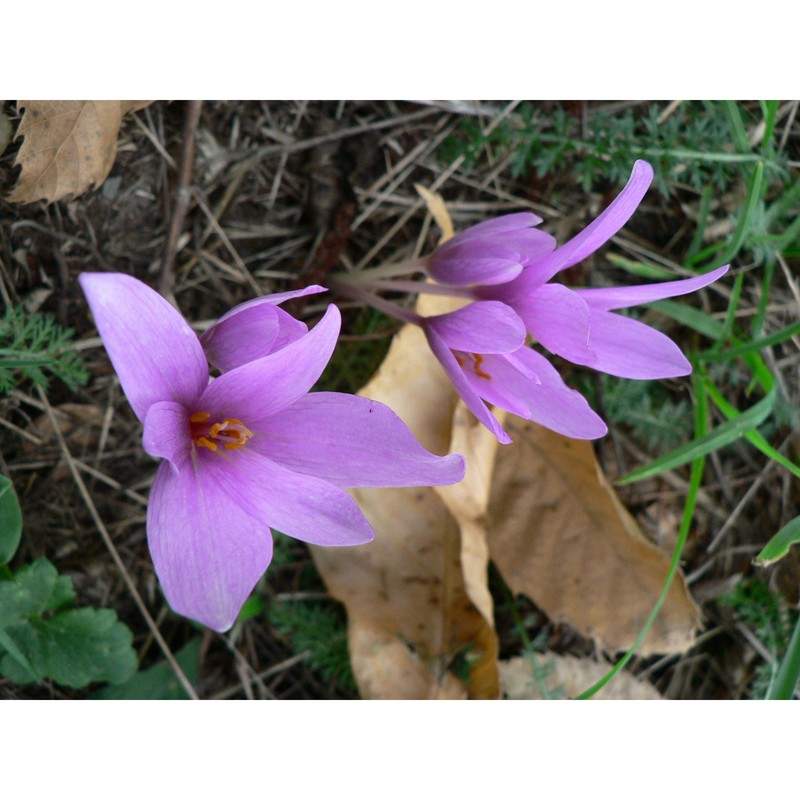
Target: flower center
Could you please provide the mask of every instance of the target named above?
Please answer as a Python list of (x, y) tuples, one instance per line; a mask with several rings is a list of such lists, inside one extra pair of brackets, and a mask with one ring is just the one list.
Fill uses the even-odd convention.
[(491, 380), (491, 375), (482, 370), (482, 365), (484, 362), (484, 358), (481, 354), (457, 352), (452, 351), (458, 363), (462, 368), (466, 368), (466, 362), (470, 363), (473, 371), (476, 376), (487, 380)]
[(233, 418), (226, 418), (219, 422), (211, 422), (211, 415), (206, 412), (196, 412), (190, 416), (190, 434), (194, 444), (198, 447), (206, 447), (215, 453), (220, 446), (227, 450), (234, 450), (246, 444), (253, 434), (240, 420)]

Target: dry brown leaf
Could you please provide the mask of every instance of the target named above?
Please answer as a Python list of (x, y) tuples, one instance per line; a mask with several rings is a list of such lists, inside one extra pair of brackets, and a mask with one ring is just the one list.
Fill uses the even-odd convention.
[(415, 189), (424, 201), (429, 212), (442, 232), (439, 242), (440, 245), (454, 236), (454, 227), (444, 200), (439, 193), (432, 192), (421, 184), (415, 184)]
[[(377, 534), (373, 543), (356, 548), (312, 548), (315, 562), (332, 595), (346, 605), (349, 620), (348, 633), (353, 670), (360, 692), (364, 698), (395, 699), (471, 697), (490, 698), (498, 696), (499, 686), (496, 665), (497, 643), (491, 619), (475, 606), (465, 586), (458, 524), (432, 489), (423, 487), (394, 489), (359, 489), (351, 492)], [(456, 394), (427, 346), (421, 330), (409, 325), (397, 335), (381, 368), (361, 394), (390, 405), (429, 450), (447, 453)], [(421, 302), (420, 313), (442, 313), (449, 308), (447, 299), (425, 297)], [(466, 686), (452, 670), (467, 678)]]
[[(586, 659), (544, 652), (535, 655), (535, 664), (525, 657), (516, 657), (499, 663), (501, 691), (504, 698), (514, 700), (543, 699), (544, 691), (552, 698), (572, 698), (591, 686), (606, 675), (611, 666)], [(614, 679), (591, 699), (610, 700), (658, 700), (663, 698), (653, 686), (624, 671), (616, 675)]]
[(124, 114), (143, 108), (151, 101), (47, 101), (21, 101), (19, 107), (25, 112), (16, 135), (25, 138), (14, 164), (22, 167), (19, 182), (8, 200), (23, 203), (45, 200), (50, 202), (69, 196), (79, 194), (103, 182), (109, 173), (114, 162), (117, 138)]
[[(669, 564), (668, 556), (647, 540), (602, 474), (589, 442), (569, 439), (518, 418), (508, 416), (505, 426), (515, 443), (498, 449), (488, 513), (489, 546), (492, 559), (513, 592), (527, 595), (555, 621), (566, 621), (583, 634), (595, 638), (606, 651), (615, 652), (629, 647), (639, 633), (663, 587)], [(700, 615), (686, 588), (682, 575), (677, 576), (660, 612), (639, 652), (643, 654), (683, 651), (691, 646)]]
[[(459, 402), (454, 413), (450, 450), (464, 455), (467, 467), (466, 477), (460, 483), (450, 486), (434, 487), (435, 492), (458, 523), (460, 538), (460, 558), (465, 591), (490, 628), (494, 629), (493, 601), (488, 586), (489, 552), (486, 528), (486, 512), (490, 493), (495, 456), (499, 444), (495, 436), (472, 415), (463, 403)], [(487, 672), (487, 680), (494, 680), (496, 675), (496, 660), (498, 653), (495, 647), (492, 660), (488, 658), (479, 667)]]

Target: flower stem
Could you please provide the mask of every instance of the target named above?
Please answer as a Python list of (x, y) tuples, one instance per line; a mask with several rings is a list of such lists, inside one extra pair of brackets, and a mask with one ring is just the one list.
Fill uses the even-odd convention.
[(418, 258), (414, 258), (399, 262), (389, 263), (370, 269), (357, 271), (344, 275), (337, 275), (337, 281), (356, 284), (369, 283), (378, 278), (389, 278), (410, 275), (416, 273), (423, 273), (425, 269), (425, 261)]
[(328, 286), (335, 291), (342, 295), (352, 299), (359, 300), (393, 318), (409, 324), (421, 325), (423, 318), (412, 310), (386, 300), (366, 290), (359, 285), (346, 281), (342, 281), (338, 276), (328, 280)]
[(399, 280), (370, 280), (360, 284), (375, 291), (386, 291), (403, 292), (415, 294), (429, 294), (474, 299), (471, 290), (466, 287), (443, 285), (427, 281)]

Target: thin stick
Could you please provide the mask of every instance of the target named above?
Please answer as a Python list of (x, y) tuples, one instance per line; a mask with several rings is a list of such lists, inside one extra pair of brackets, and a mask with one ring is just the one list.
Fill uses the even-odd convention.
[(178, 172), (178, 177), (174, 195), (174, 204), (165, 246), (159, 282), (159, 288), (162, 294), (169, 294), (172, 285), (174, 264), (177, 251), (178, 240), (189, 205), (191, 194), (190, 184), (193, 170), (195, 136), (200, 117), (202, 101), (192, 100), (187, 103), (183, 132), (183, 141)]
[(52, 408), (42, 388), (37, 386), (37, 392), (46, 412), (72, 476), (100, 534), (151, 632), (179, 681), (191, 699), (198, 700), (198, 695), (178, 663), (147, 609), (104, 524), (97, 511), (58, 425)]

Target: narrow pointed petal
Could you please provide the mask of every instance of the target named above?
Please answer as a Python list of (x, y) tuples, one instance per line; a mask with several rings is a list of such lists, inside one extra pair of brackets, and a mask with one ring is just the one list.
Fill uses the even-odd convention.
[(166, 400), (187, 404), (194, 402), (208, 383), (208, 367), (202, 347), (195, 333), (177, 311), (155, 291), (131, 276), (119, 273), (82, 273), (79, 281), (89, 303), (99, 332), (126, 396), (138, 418), (144, 421), (148, 408), (155, 402)]
[(591, 358), (591, 345), (589, 333), (590, 311), (585, 301), (573, 291), (560, 284), (546, 284), (514, 305), (533, 337), (550, 351), (576, 363), (584, 363)]
[(533, 387), (526, 396), (529, 412), (528, 418), (549, 429), (566, 436), (577, 439), (596, 439), (606, 435), (608, 430), (606, 424), (591, 408), (586, 400), (579, 392), (568, 387), (557, 371), (545, 357), (530, 348), (524, 348), (513, 355), (512, 360), (517, 359), (529, 370), (534, 370), (541, 384)]
[(292, 537), (309, 543), (327, 546), (347, 546), (367, 543), (374, 538), (373, 530), (353, 499), (342, 489), (323, 479), (293, 471), (258, 453), (248, 445), (230, 454), (230, 459), (207, 458), (208, 470), (220, 490), (240, 504), (252, 517), (267, 521), (270, 527)]
[(500, 443), (507, 444), (512, 441), (475, 390), (466, 376), (451, 350), (434, 330), (427, 329), (425, 332), (429, 345), (445, 371), (458, 394), (477, 419), (495, 435)]
[(436, 456), (422, 447), (402, 420), (388, 407), (371, 399), (338, 393), (319, 392), (307, 395), (288, 408), (270, 418), (248, 446), (288, 469), (325, 480), (344, 488), (448, 485), (463, 480), (465, 468), (463, 459), (460, 455)]
[(267, 521), (252, 516), (211, 475), (207, 475), (198, 462), (186, 469), (175, 471), (168, 462), (162, 462), (151, 490), (147, 521), (148, 541), (155, 568), (168, 602), (175, 611), (218, 631), (225, 631), (231, 627), (245, 601), (270, 562), (272, 555), (272, 536)]
[(674, 342), (665, 335), (642, 322), (610, 312), (593, 311), (590, 320), (590, 336), (591, 358), (585, 361), (574, 361), (596, 370), (620, 377), (636, 379), (653, 379), (683, 376), (691, 373), (691, 365)]
[(527, 269), (524, 276), (527, 289), (544, 283), (560, 271), (582, 261), (602, 246), (624, 226), (635, 211), (648, 189), (653, 177), (652, 167), (646, 162), (640, 160), (635, 162), (630, 179), (622, 191), (609, 206), (592, 222), (578, 234), (556, 250)]
[(495, 301), (478, 301), (453, 312), (426, 318), (424, 324), (436, 331), (451, 349), (479, 353), (501, 353), (512, 352), (524, 344), (526, 336), (525, 324), (514, 310), (505, 304)]
[(270, 354), (279, 332), (278, 308), (273, 304), (261, 303), (220, 320), (199, 337), (209, 362), (224, 372)]
[(251, 430), (256, 430), (261, 422), (294, 403), (307, 393), (318, 379), (328, 362), (336, 344), (341, 322), (340, 312), (336, 306), (330, 304), (324, 316), (311, 331), (295, 341), (263, 358), (252, 361), (220, 376), (209, 385), (197, 403), (197, 409), (211, 414), (215, 419), (232, 418), (241, 419)]
[(692, 278), (646, 285), (592, 289), (579, 289), (574, 292), (582, 297), (591, 308), (606, 311), (630, 307), (663, 299), (687, 294), (705, 287), (724, 275), (729, 269), (729, 264), (699, 276)]
[(437, 281), (454, 285), (478, 284), (489, 285), (508, 282), (522, 273), (523, 266), (518, 252), (499, 243), (476, 240), (466, 242), (450, 247), (445, 250), (437, 249), (429, 258), (427, 264), (428, 274)]
[(302, 337), (308, 330), (307, 326), (279, 308), (278, 304), (291, 299), (327, 291), (324, 287), (314, 285), (303, 289), (259, 297), (236, 306), (224, 315), (199, 338), (210, 363), (225, 372), (269, 354)]
[(458, 244), (488, 236), (503, 234), (534, 227), (542, 223), (542, 218), (530, 212), (517, 212), (490, 219), (474, 225), (456, 235), (441, 247), (445, 247), (451, 243)]
[(144, 421), (143, 446), (146, 452), (155, 457), (167, 459), (177, 470), (182, 469), (190, 458), (192, 447), (189, 419), (190, 412), (180, 404), (172, 401), (161, 401), (150, 406)]
[(516, 415), (533, 421), (559, 433), (578, 439), (597, 439), (607, 434), (607, 427), (600, 417), (592, 410), (582, 395), (565, 384), (555, 369), (544, 357), (526, 346), (511, 354), (485, 356), (481, 365), (482, 377), (464, 369), (465, 375), (475, 391), (485, 400)]

